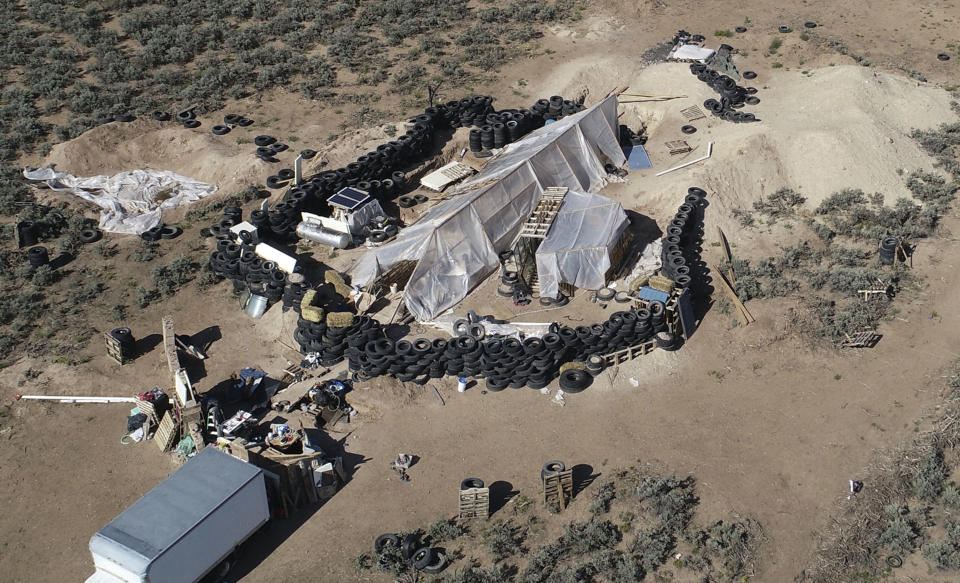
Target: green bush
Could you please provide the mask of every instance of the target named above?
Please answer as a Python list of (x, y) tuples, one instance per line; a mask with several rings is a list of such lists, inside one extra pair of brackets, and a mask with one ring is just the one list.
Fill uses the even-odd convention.
[(608, 512), (610, 505), (616, 494), (614, 483), (609, 481), (600, 484), (589, 507), (590, 512), (595, 515)]
[(432, 543), (437, 543), (455, 540), (465, 533), (466, 531), (461, 525), (445, 517), (442, 517), (438, 519), (427, 528), (427, 534), (430, 538)]
[(465, 568), (446, 572), (441, 580), (442, 583), (502, 583), (511, 579), (511, 571), (503, 565), (496, 564), (485, 568), (478, 565), (471, 565)]
[(753, 205), (754, 209), (766, 215), (774, 218), (792, 215), (798, 207), (802, 205), (807, 199), (793, 190), (788, 188), (782, 188), (771, 194), (764, 200), (756, 201)]
[(925, 559), (939, 569), (944, 570), (956, 570), (960, 569), (960, 553), (954, 545), (946, 541), (936, 540), (923, 545), (921, 550)]
[(562, 538), (563, 544), (577, 554), (584, 554), (606, 548), (612, 548), (621, 540), (622, 534), (618, 527), (608, 520), (599, 521), (592, 520), (583, 522), (572, 522), (567, 524)]
[(945, 463), (942, 449), (935, 443), (931, 443), (924, 458), (920, 462), (914, 472), (912, 484), (916, 496), (922, 500), (933, 501), (940, 495), (943, 490), (946, 477), (949, 473)]
[(526, 535), (526, 531), (517, 525), (510, 522), (506, 522), (491, 525), (483, 534), (483, 539), (484, 543), (491, 554), (496, 563), (510, 556), (518, 553), (522, 551), (522, 544)]
[(675, 536), (663, 523), (649, 528), (639, 530), (629, 548), (630, 552), (639, 556), (640, 563), (645, 571), (653, 572), (666, 562), (675, 547), (676, 541)]
[(888, 520), (887, 524), (879, 539), (880, 544), (895, 553), (905, 555), (916, 549), (921, 537), (920, 526), (910, 519), (909, 509), (890, 504), (883, 510)]

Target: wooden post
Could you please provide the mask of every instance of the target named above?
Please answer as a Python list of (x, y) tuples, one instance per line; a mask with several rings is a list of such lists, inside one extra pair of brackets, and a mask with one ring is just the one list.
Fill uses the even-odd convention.
[(756, 320), (746, 308), (738, 297), (730, 284), (727, 282), (726, 277), (716, 266), (710, 265), (711, 271), (717, 275), (716, 280), (722, 289), (726, 292), (728, 296), (738, 309), (741, 320), (746, 326)]

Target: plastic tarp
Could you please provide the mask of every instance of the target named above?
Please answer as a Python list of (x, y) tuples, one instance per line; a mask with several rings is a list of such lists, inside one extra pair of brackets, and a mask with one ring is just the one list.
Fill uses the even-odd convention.
[(416, 223), (401, 231), (395, 241), (370, 251), (351, 270), (353, 284), (366, 286), (400, 261), (418, 261), (403, 295), (409, 311), (419, 321), (429, 320), (460, 301), (498, 266), (498, 253), (510, 247), (546, 187), (563, 186), (579, 192), (598, 190), (606, 184), (605, 162), (620, 167), (625, 161), (618, 139), (617, 96), (611, 96), (584, 111), (543, 127), (503, 149), (476, 175), (449, 192), (450, 196), (427, 211)]
[(349, 214), (347, 222), (351, 233), (356, 234), (360, 233), (370, 220), (378, 216), (387, 216), (377, 199), (371, 199), (357, 210)]
[[(32, 170), (25, 169), (23, 174), (28, 180), (42, 181), (54, 191), (71, 193), (97, 205), (102, 208), (99, 224), (100, 229), (109, 232), (129, 234), (139, 234), (159, 224), (163, 210), (177, 208), (205, 198), (217, 191), (217, 186), (190, 179), (169, 171), (147, 170), (140, 169), (107, 176), (78, 177), (49, 168)], [(167, 197), (162, 200), (157, 200), (161, 192)]]
[(611, 266), (610, 253), (627, 227), (629, 220), (620, 203), (601, 195), (568, 191), (547, 235), (536, 252), (537, 273), (542, 297), (557, 298), (560, 283), (567, 283), (583, 289), (596, 290), (606, 286), (605, 275)]

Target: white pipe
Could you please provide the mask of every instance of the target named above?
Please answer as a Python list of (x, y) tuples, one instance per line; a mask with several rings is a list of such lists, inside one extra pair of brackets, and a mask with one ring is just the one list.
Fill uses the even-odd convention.
[(683, 164), (674, 167), (664, 171), (657, 173), (656, 176), (660, 176), (673, 171), (683, 168), (710, 158), (712, 153), (713, 141), (710, 141), (708, 144), (707, 154), (704, 156), (695, 160), (689, 161)]
[(33, 400), (48, 400), (57, 401), (63, 403), (109, 403), (132, 402), (136, 402), (136, 398), (132, 397), (107, 397), (85, 396), (57, 396), (35, 395), (15, 395), (16, 400), (26, 399)]

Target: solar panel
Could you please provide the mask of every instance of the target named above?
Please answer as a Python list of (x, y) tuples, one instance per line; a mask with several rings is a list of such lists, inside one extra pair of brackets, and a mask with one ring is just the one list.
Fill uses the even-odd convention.
[(342, 208), (349, 211), (353, 211), (369, 200), (370, 196), (366, 192), (356, 189), (350, 187), (346, 187), (329, 197), (327, 201), (330, 205)]

